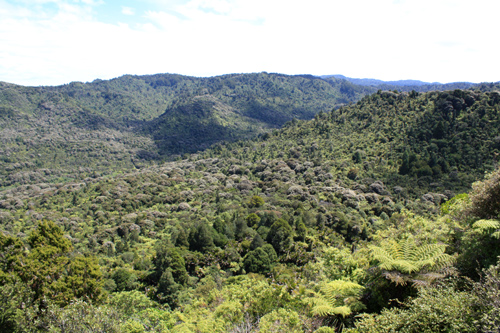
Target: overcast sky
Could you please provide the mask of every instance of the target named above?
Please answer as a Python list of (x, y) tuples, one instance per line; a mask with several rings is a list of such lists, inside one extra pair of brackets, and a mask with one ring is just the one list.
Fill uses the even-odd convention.
[(500, 81), (498, 22), (500, 2), (493, 0), (218, 0), (0, 0), (0, 81), (28, 85), (57, 85), (71, 82), (113, 78), (126, 74), (174, 73), (197, 76), (211, 76), (232, 73), (269, 72), (318, 75), (339, 74), (356, 78), (373, 78), (385, 80), (413, 79), (442, 83), (459, 81), (482, 82)]

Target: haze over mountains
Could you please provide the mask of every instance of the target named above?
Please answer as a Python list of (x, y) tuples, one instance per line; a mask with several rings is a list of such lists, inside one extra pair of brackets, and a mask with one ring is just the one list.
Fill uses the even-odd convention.
[(386, 81), (376, 79), (360, 78), (352, 78), (341, 75), (325, 75), (320, 77), (326, 79), (330, 77), (346, 80), (355, 84), (364, 86), (375, 87), (386, 90), (393, 89), (403, 91), (409, 91), (413, 90), (420, 91), (444, 90), (461, 89), (468, 89), (478, 84), (476, 84), (469, 82), (454, 82), (445, 84), (437, 82), (425, 82), (417, 80), (408, 80)]

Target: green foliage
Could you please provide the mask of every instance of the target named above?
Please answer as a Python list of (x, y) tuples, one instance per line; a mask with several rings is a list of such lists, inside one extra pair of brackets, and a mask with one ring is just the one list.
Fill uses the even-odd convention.
[(167, 244), (163, 243), (159, 243), (156, 248), (156, 254), (153, 259), (153, 263), (155, 267), (156, 278), (160, 277), (166, 269), (170, 269), (176, 282), (182, 285), (186, 284), (188, 280), (188, 275), (186, 270), (185, 261), (179, 252), (180, 251), (176, 248), (171, 247)]
[(253, 213), (250, 213), (246, 218), (247, 225), (250, 227), (253, 227), (258, 226), (259, 223), (261, 219), (260, 218), (257, 214)]
[(213, 248), (214, 246), (213, 238), (209, 230), (209, 227), (204, 223), (200, 223), (197, 227), (190, 232), (189, 238), (190, 250), (194, 251), (205, 252)]
[(347, 330), (347, 332), (368, 332), (372, 333), (383, 332), (462, 332), (477, 332), (474, 323), (478, 315), (475, 311), (475, 303), (478, 299), (470, 292), (457, 290), (452, 286), (446, 286), (442, 287), (434, 287), (422, 289), (418, 297), (411, 299), (404, 303), (402, 308), (397, 308), (385, 309), (379, 314), (364, 314), (360, 315), (361, 319), (356, 324), (356, 330)]
[(336, 330), (334, 328), (323, 326), (325, 327), (321, 327), (314, 331), (314, 333), (336, 333)]
[(265, 203), (263, 198), (259, 196), (256, 195), (252, 197), (248, 203), (249, 207), (253, 207), (257, 208), (263, 206)]
[(166, 268), (163, 272), (158, 282), (157, 288), (157, 292), (156, 296), (158, 300), (162, 305), (166, 303), (172, 308), (177, 307), (178, 303), (178, 299), (179, 293), (181, 289), (181, 285), (175, 281), (172, 272), (171, 268)]
[(446, 215), (447, 214), (454, 216), (464, 210), (464, 206), (469, 202), (469, 196), (467, 193), (463, 193), (455, 196), (441, 205), (441, 213)]
[(276, 263), (277, 255), (274, 249), (271, 245), (267, 244), (257, 248), (247, 253), (243, 260), (243, 265), (247, 273), (258, 273), (262, 274), (269, 273), (272, 268)]
[(313, 292), (313, 297), (305, 298), (304, 302), (310, 306), (311, 310), (312, 315), (324, 317), (340, 315), (344, 317), (349, 316), (352, 312), (361, 310), (364, 307), (360, 301), (361, 292), (363, 291), (364, 287), (356, 283), (340, 280), (335, 280), (327, 283), (324, 283), (320, 286), (318, 294)]
[(271, 312), (267, 314), (262, 317), (259, 323), (259, 332), (266, 333), (279, 333), (295, 333), (302, 332), (301, 324), (298, 313), (291, 310), (279, 309)]
[(272, 225), (267, 235), (267, 240), (274, 248), (278, 254), (282, 254), (288, 250), (291, 246), (293, 241), (293, 230), (287, 221), (282, 219), (278, 219)]
[(61, 229), (51, 221), (43, 221), (39, 223), (37, 228), (33, 231), (29, 237), (28, 242), (32, 249), (49, 248), (50, 246), (50, 251), (55, 254), (64, 253), (68, 252), (72, 247), (70, 241), (64, 237)]
[(488, 175), (488, 176), (484, 181), (473, 183), (473, 189), (470, 195), (471, 203), (471, 208), (470, 212), (475, 216), (485, 219), (498, 218), (500, 217), (500, 169), (497, 170)]
[(478, 312), (479, 316), (477, 323), (478, 331), (485, 332), (499, 332), (500, 324), (500, 265), (497, 263), (496, 265), (492, 265), (482, 273), (480, 281), (477, 282), (474, 287), (474, 293), (477, 298), (477, 306), (480, 308)]
[(224, 322), (231, 324), (236, 324), (242, 321), (243, 317), (243, 305), (239, 302), (233, 301), (229, 301), (223, 303), (216, 308), (213, 315), (217, 318), (220, 318), (224, 320)]
[(231, 141), (253, 137), (271, 128), (279, 127), (293, 119), (311, 119), (317, 113), (342, 104), (356, 101), (368, 91), (347, 95), (341, 91), (341, 82), (334, 79), (328, 81), (312, 76), (291, 76), (276, 74), (257, 73), (253, 74), (237, 74), (206, 78), (197, 78), (171, 74), (140, 76), (127, 75), (111, 80), (99, 80), (89, 83), (76, 82), (56, 87), (26, 87), (4, 84), (0, 87), (0, 130), (11, 130), (15, 135), (2, 136), (1, 145), (5, 149), (0, 160), (0, 186), (45, 182), (68, 178), (77, 180), (102, 174), (110, 175), (116, 172), (144, 167), (161, 158), (160, 153), (172, 160), (172, 154), (193, 153), (221, 141)]
[(368, 261), (366, 257), (366, 253), (362, 253), (359, 251), (353, 254), (349, 249), (345, 248), (340, 249), (332, 247), (325, 249), (322, 255), (323, 261), (324, 259), (323, 265), (326, 277), (332, 280), (340, 280), (349, 281), (357, 283), (361, 283), (365, 278), (367, 269), (369, 265)]
[(410, 237), (399, 241), (392, 239), (387, 240), (379, 246), (371, 246), (372, 258), (378, 262), (378, 266), (383, 272), (382, 274), (397, 285), (399, 284), (404, 285), (409, 281), (416, 285), (426, 286), (438, 279), (440, 279), (451, 273), (450, 267), (455, 258), (445, 253), (446, 248), (446, 244), (417, 244), (414, 239)]
[(117, 291), (129, 291), (135, 288), (136, 276), (131, 272), (128, 269), (120, 268), (113, 273), (112, 278), (114, 280), (116, 287), (115, 287)]
[(131, 291), (125, 291), (113, 293), (109, 299), (109, 304), (114, 308), (118, 310), (127, 317), (129, 317), (142, 311), (148, 309), (157, 307), (157, 303), (154, 302), (150, 299), (143, 293), (136, 290)]
[(82, 300), (78, 300), (62, 308), (52, 305), (48, 309), (38, 328), (47, 327), (49, 332), (100, 332), (122, 332), (119, 328), (120, 318), (119, 314), (115, 309), (104, 306), (95, 306)]
[(1, 244), (8, 254), (7, 262), (3, 264), (1, 277), (6, 280), (18, 279), (31, 290), (34, 303), (44, 303), (43, 298), (48, 298), (60, 305), (68, 304), (71, 300), (83, 297), (90, 300), (98, 301), (102, 298), (102, 293), (100, 280), (102, 275), (98, 264), (95, 258), (78, 255), (71, 257), (69, 252), (72, 248), (71, 243), (63, 235), (61, 229), (51, 221), (41, 221), (28, 239), (32, 249), (28, 252), (20, 252), (20, 242), (10, 237), (0, 236)]
[(2, 253), (2, 256), (0, 256), (0, 282), (4, 283), (10, 279), (10, 273), (17, 269), (20, 269), (22, 265), (22, 260), (25, 254), (25, 249), (24, 245), (20, 239), (16, 237), (7, 236), (0, 232), (0, 253)]
[(475, 222), (471, 227), (479, 232), (490, 234), (491, 236), (495, 238), (500, 239), (500, 221), (491, 219), (489, 220), (479, 220)]
[(0, 332), (15, 332), (17, 327), (21, 324), (25, 316), (23, 312), (24, 309), (30, 309), (30, 305), (32, 305), (33, 299), (33, 292), (29, 289), (27, 285), (11, 276), (8, 282), (3, 281), (0, 287)]
[[(170, 75), (134, 77), (49, 88), (0, 91), (0, 104), (13, 104), (0, 119), (0, 128), (11, 128), (19, 137), (1, 139), (0, 166), (0, 288), (1, 324), (15, 331), (23, 321), (33, 332), (51, 320), (59, 326), (73, 305), (84, 299), (78, 311), (105, 313), (116, 319), (113, 327), (102, 321), (94, 325), (124, 332), (171, 331), (228, 332), (287, 329), (313, 332), (322, 324), (348, 330), (355, 319), (349, 313), (361, 311), (363, 299), (369, 313), (391, 305), (389, 298), (406, 304), (379, 317), (389, 332), (400, 310), (413, 326), (414, 318), (405, 313), (420, 296), (435, 300), (424, 290), (407, 284), (430, 285), (456, 269), (470, 278), (480, 278), (473, 272), (496, 263), (498, 252), (495, 176), (475, 185), (471, 195), (460, 195), (442, 204), (456, 192), (464, 192), (479, 175), (492, 168), (497, 150), (499, 94), (492, 92), (457, 91), (426, 94), (381, 92), (363, 98), (358, 104), (346, 105), (368, 91), (344, 82), (261, 73), (201, 79)], [(228, 141), (196, 154), (164, 157), (176, 161), (160, 163), (158, 153), (193, 152), (221, 139)], [(313, 117), (313, 121), (292, 120), (283, 127), (248, 141), (236, 141), (292, 119)], [(328, 281), (357, 285), (352, 294)], [(450, 310), (447, 320), (468, 329)], [(492, 310), (473, 297), (469, 306)], [(316, 112), (322, 108), (332, 108), (336, 102), (347, 104), (330, 112)], [(105, 301), (101, 283), (110, 294), (106, 307), (97, 306)], [(462, 284), (453, 290), (462, 297), (469, 292)], [(324, 82), (348, 95), (335, 94)], [(452, 253), (460, 253), (455, 264)], [(483, 217), (473, 210), (488, 212)], [(49, 320), (48, 309), (56, 314)]]

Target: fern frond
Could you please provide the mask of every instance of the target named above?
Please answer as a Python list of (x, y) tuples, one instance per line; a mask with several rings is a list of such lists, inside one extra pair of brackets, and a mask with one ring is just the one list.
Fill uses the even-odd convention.
[[(418, 245), (413, 238), (409, 237), (398, 242), (394, 240), (389, 240), (383, 243), (379, 246), (371, 246), (371, 251), (372, 257), (379, 262), (379, 268), (383, 270), (383, 274), (385, 277), (398, 285), (404, 285), (409, 280), (415, 280), (414, 284), (418, 284), (422, 285), (426, 284), (427, 278), (422, 282), (416, 281), (420, 279), (412, 278), (420, 274), (432, 272), (441, 274), (440, 270), (450, 266), (456, 258), (446, 253), (446, 244), (428, 244)], [(436, 274), (435, 279), (441, 277)], [(429, 276), (431, 282), (434, 280)]]
[(433, 264), (429, 264), (429, 267), (433, 267), (435, 269), (441, 269), (451, 265), (455, 262), (455, 257), (445, 253), (441, 253), (443, 254), (438, 255), (433, 259), (434, 263)]
[(313, 307), (313, 309), (311, 311), (312, 314), (316, 316), (326, 316), (330, 315), (335, 314), (333, 311), (334, 309), (335, 308), (327, 304), (325, 305), (320, 305)]
[(478, 220), (471, 226), (475, 229), (479, 231), (487, 233), (492, 231), (494, 229), (500, 229), (500, 221), (492, 219), (485, 220), (484, 218), (483, 220)]
[(415, 241), (411, 238), (407, 238), (399, 245), (401, 248), (402, 255), (402, 259), (409, 260), (413, 260), (413, 259), (416, 255), (416, 246)]
[(345, 316), (343, 317), (350, 315), (351, 313), (352, 312), (350, 307), (346, 306), (338, 306), (333, 309), (333, 313), (335, 314)]
[(346, 316), (350, 315), (352, 312), (349, 306), (340, 306), (334, 307), (327, 305), (325, 306), (320, 306), (314, 307), (311, 311), (312, 314), (316, 316), (320, 316), (324, 317), (332, 315), (341, 315), (345, 317)]
[(500, 239), (500, 230), (498, 231), (497, 231), (491, 234), (491, 236), (497, 239)]
[(323, 285), (320, 290), (324, 297), (326, 299), (333, 305), (338, 305), (339, 299), (344, 298), (350, 296), (358, 296), (364, 288), (359, 284), (348, 281), (339, 280), (335, 280), (330, 282)]
[(444, 253), (446, 249), (446, 245), (442, 244), (425, 244), (427, 245), (422, 245), (417, 248), (415, 252), (415, 256), (411, 259), (416, 260), (420, 260), (420, 261), (424, 260), (431, 259), (442, 253)]
[(349, 295), (362, 289), (364, 288), (360, 285), (356, 283), (350, 281), (338, 280), (333, 280), (326, 284), (321, 289), (323, 292), (328, 293), (336, 293), (342, 295)]
[(330, 306), (330, 303), (326, 300), (322, 298), (318, 297), (309, 297), (304, 299), (304, 303), (305, 303), (313, 308), (316, 307), (321, 306)]
[(429, 281), (423, 280), (413, 279), (412, 282), (414, 287), (426, 287), (430, 285), (430, 283)]
[(356, 283), (349, 281), (335, 280), (322, 284), (318, 293), (312, 297), (308, 297), (304, 298), (303, 302), (311, 307), (311, 314), (318, 316), (325, 316), (340, 315), (345, 316), (350, 315), (352, 311), (350, 305), (352, 305), (356, 308), (360, 308), (359, 303), (359, 297), (364, 287)]

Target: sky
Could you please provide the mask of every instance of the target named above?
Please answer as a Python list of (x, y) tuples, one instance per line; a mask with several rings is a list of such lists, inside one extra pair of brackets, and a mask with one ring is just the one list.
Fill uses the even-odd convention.
[(340, 74), (350, 77), (389, 80), (413, 79), (429, 82), (500, 82), (498, 23), (499, 1), (493, 0), (208, 0), (0, 0), (0, 81), (31, 86), (65, 84), (74, 81), (88, 82), (98, 79), (109, 79), (128, 74), (140, 75), (162, 73), (173, 73), (203, 77), (234, 73), (268, 72), (272, 73), (321, 75)]

